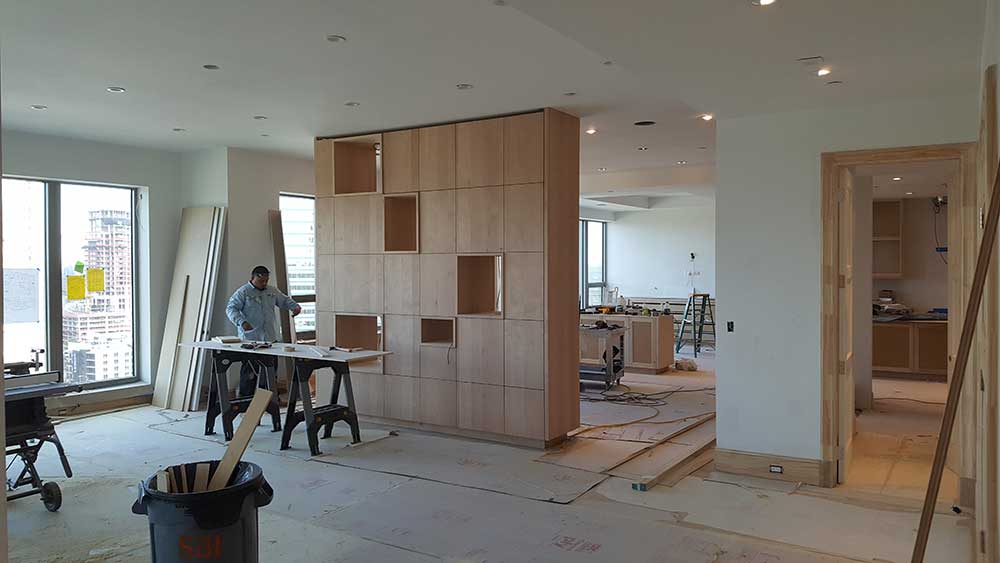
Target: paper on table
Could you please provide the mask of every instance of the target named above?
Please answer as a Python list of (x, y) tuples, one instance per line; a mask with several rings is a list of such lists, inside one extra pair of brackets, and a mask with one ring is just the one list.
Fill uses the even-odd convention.
[(95, 268), (86, 269), (87, 292), (103, 292), (105, 289), (105, 277), (103, 269)]
[(67, 298), (69, 300), (82, 300), (86, 298), (85, 285), (85, 276), (81, 275), (71, 275), (66, 276)]
[(3, 268), (3, 299), (4, 323), (39, 322), (39, 270), (35, 268)]

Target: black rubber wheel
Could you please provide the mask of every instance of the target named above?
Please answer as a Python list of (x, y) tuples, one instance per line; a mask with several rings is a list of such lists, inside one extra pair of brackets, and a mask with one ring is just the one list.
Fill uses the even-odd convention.
[(58, 511), (62, 503), (62, 498), (61, 491), (57, 483), (53, 482), (47, 482), (42, 485), (41, 495), (42, 501), (47, 510), (51, 512), (55, 512)]

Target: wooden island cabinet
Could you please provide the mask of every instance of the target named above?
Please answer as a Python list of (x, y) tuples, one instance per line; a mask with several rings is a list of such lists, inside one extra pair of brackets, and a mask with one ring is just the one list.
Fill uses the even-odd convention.
[[(662, 373), (670, 369), (674, 362), (674, 324), (672, 315), (645, 316), (614, 314), (580, 314), (580, 324), (592, 324), (598, 320), (626, 327), (624, 356), (626, 369), (630, 371), (655, 374)], [(604, 348), (604, 341), (581, 334), (580, 341), (580, 363), (585, 364), (603, 365), (602, 355)]]

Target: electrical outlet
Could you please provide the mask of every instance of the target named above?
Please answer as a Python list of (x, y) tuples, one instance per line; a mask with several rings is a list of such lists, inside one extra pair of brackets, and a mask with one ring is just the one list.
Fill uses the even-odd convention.
[(775, 474), (783, 474), (783, 466), (773, 464), (769, 466), (769, 472)]
[(726, 325), (728, 334), (729, 333), (733, 333), (734, 331), (734, 321), (727, 321)]

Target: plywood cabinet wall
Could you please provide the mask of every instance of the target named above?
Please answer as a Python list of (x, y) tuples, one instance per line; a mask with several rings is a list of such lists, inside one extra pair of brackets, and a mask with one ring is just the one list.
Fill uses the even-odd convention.
[[(579, 119), (551, 109), (532, 113), (316, 142), (317, 220), (317, 336), (320, 343), (335, 342), (338, 337), (359, 339), (392, 352), (380, 365), (364, 366), (354, 379), (361, 415), (443, 431), (539, 446), (560, 438), (579, 425), (577, 359), (576, 270), (579, 145)], [(348, 326), (365, 327), (361, 337), (334, 334)]]

